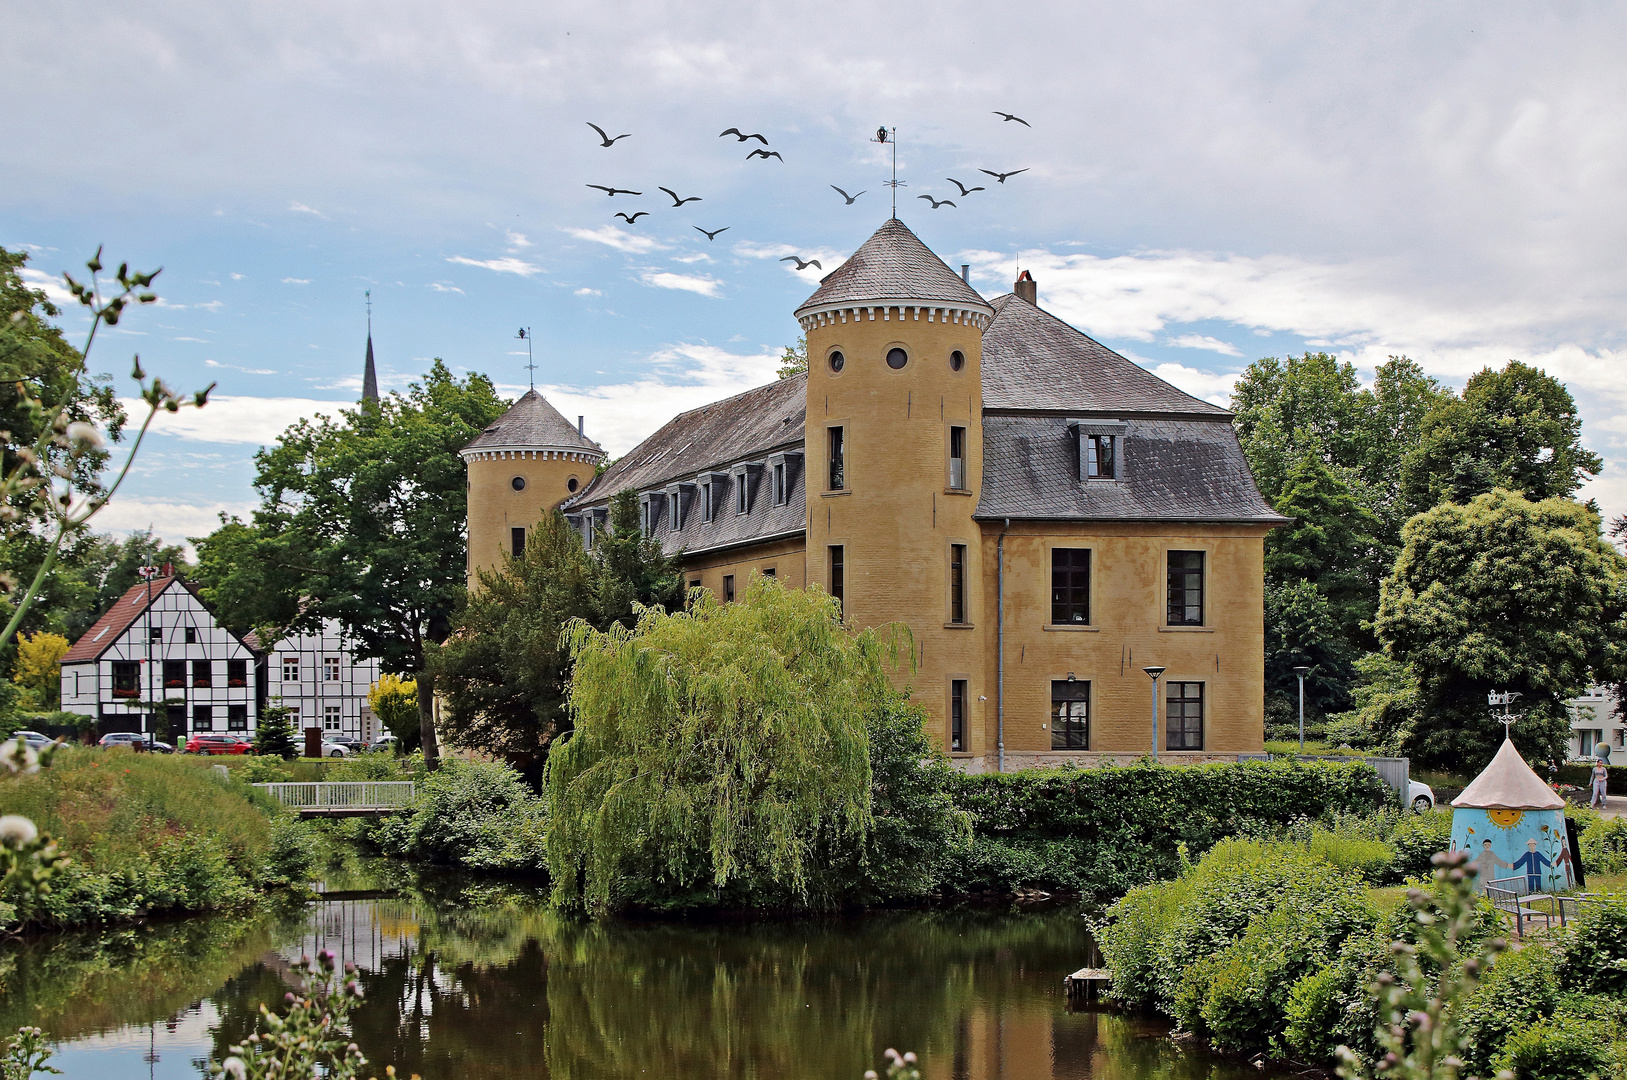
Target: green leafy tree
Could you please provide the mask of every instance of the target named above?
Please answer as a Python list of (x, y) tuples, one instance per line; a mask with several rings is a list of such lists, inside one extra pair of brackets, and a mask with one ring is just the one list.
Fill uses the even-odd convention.
[(222, 513), (220, 527), (207, 536), (190, 538), (199, 557), (196, 572), (200, 597), (216, 611), (224, 626), (241, 636), (255, 630), (265, 642), (279, 640), (279, 629), (293, 625), (300, 615), (300, 597), (285, 587), (282, 563), (261, 557), (262, 530)]
[(1404, 530), (1404, 548), (1384, 586), (1375, 629), (1392, 657), (1411, 666), (1419, 682), (1421, 708), (1408, 749), (1423, 761), (1475, 768), (1490, 759), (1503, 734), (1486, 705), (1488, 691), (1502, 689), (1522, 693), (1523, 720), (1514, 727), (1515, 742), (1529, 760), (1561, 759), (1570, 728), (1564, 702), (1592, 683), (1615, 679), (1627, 641), (1627, 619), (1624, 615), (1627, 562), (1601, 536), (1597, 514), (1567, 498), (1529, 501), (1517, 493), (1499, 489), (1462, 504), (1444, 503), (1410, 521)]
[(296, 733), (292, 723), (293, 709), (280, 705), (268, 705), (264, 710), (258, 724), (254, 739), (254, 749), (256, 754), (279, 757), (289, 761), (299, 756), (304, 733)]
[(858, 851), (873, 826), (867, 720), (893, 693), (885, 667), (900, 645), (886, 630), (854, 633), (841, 626), (835, 601), (816, 590), (793, 590), (759, 576), (736, 603), (724, 604), (701, 592), (687, 611), (642, 610), (635, 628), (616, 625), (603, 632), (577, 621), (566, 631), (575, 666), (569, 697), (576, 731), (551, 753), (546, 781), (551, 811), (547, 857), (556, 903), (606, 912), (641, 902), (763, 897), (818, 906), (831, 902), (819, 854), (837, 846)]
[(1485, 369), (1470, 378), (1460, 399), (1443, 403), (1424, 418), (1416, 448), (1406, 457), (1401, 472), (1403, 498), (1415, 514), (1447, 501), (1461, 503), (1497, 488), (1509, 489), (1535, 501), (1570, 496), (1603, 466), (1600, 456), (1580, 446), (1581, 424), (1573, 398), (1563, 383), (1540, 370), (1512, 360), (1500, 371)]
[(409, 752), (418, 748), (420, 734), (417, 687), (414, 680), (404, 680), (394, 674), (384, 673), (369, 690), (368, 696), (370, 708), (386, 730), (396, 737), (398, 751)]
[(204, 544), (216, 543), (222, 566), (212, 560), (207, 585), (227, 625), (271, 626), (276, 631), (315, 628), (325, 617), (338, 620), (364, 657), (378, 658), (384, 672), (413, 677), (418, 693), (420, 739), (428, 766), (439, 760), (432, 715), (436, 689), (429, 657), (448, 634), (466, 581), (466, 477), (459, 451), (505, 409), (487, 377), (476, 374), (459, 381), (438, 358), (426, 376), (403, 393), (293, 425), (273, 446), (258, 452), (256, 487), (263, 499), (248, 537), (228, 521)]
[(782, 380), (808, 373), (807, 339), (803, 334), (795, 346), (785, 346), (781, 359), (781, 365), (777, 372), (778, 378)]
[(680, 556), (664, 556), (659, 538), (643, 534), (639, 527), (638, 495), (630, 488), (613, 495), (609, 508), (610, 533), (598, 537), (593, 554), (595, 575), (594, 626), (605, 630), (615, 621), (631, 626), (637, 619), (637, 606), (659, 606), (671, 611), (683, 606), (684, 596)]
[(1306, 725), (1319, 724), (1326, 715), (1348, 709), (1354, 676), (1353, 650), (1347, 642), (1332, 604), (1313, 582), (1297, 579), (1284, 583), (1268, 582), (1265, 591), (1265, 623), (1264, 660), (1267, 722), (1280, 728), (1271, 737), (1288, 734), (1280, 725), (1297, 725), (1299, 680), (1293, 669), (1298, 665), (1312, 668), (1305, 678)]

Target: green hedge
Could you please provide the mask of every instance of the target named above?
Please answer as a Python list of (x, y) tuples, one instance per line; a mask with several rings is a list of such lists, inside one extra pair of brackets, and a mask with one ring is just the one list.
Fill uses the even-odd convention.
[(1007, 892), (1026, 887), (1108, 896), (1149, 881), (1172, 877), (1180, 871), (1183, 849), (1194, 858), (1228, 836), (1274, 834), (1300, 818), (1316, 819), (1332, 812), (1364, 814), (1394, 799), (1371, 766), (1358, 762), (1258, 762), (1166, 767), (1145, 761), (1126, 767), (1064, 768), (1013, 773), (953, 776), (948, 785), (956, 806), (971, 813), (976, 837), (971, 848), (955, 854), (944, 880), (961, 892)]

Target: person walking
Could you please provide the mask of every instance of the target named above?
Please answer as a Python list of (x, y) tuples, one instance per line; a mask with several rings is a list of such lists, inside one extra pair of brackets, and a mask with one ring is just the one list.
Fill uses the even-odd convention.
[(1602, 809), (1606, 806), (1607, 796), (1608, 769), (1603, 759), (1596, 759), (1596, 763), (1591, 771), (1592, 781), (1591, 795), (1589, 807)]

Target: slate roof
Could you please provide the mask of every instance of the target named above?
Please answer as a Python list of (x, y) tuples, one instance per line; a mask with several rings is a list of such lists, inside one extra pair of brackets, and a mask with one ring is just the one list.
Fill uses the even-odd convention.
[(699, 471), (759, 457), (773, 450), (800, 446), (804, 437), (806, 378), (805, 374), (769, 384), (678, 415), (624, 456), (563, 507), (568, 511), (586, 506), (606, 504), (617, 491), (629, 488), (646, 491), (662, 487), (675, 480), (691, 480)]
[(982, 339), (983, 408), (1061, 411), (1097, 414), (1174, 413), (1229, 417), (1228, 411), (1183, 392), (1054, 316), (1008, 293), (991, 301), (996, 313)]
[(839, 267), (822, 279), (819, 288), (797, 309), (797, 313), (826, 304), (875, 302), (887, 300), (907, 302), (918, 301), (968, 305), (987, 311), (988, 303), (920, 240), (906, 225), (894, 217), (886, 222)]
[(465, 450), (525, 448), (575, 449), (602, 454), (603, 450), (597, 442), (584, 436), (540, 394), (532, 389), (519, 399), (499, 418), (466, 446)]
[(1260, 495), (1233, 430), (1224, 415), (1214, 420), (1178, 418), (1126, 419), (1119, 456), (1119, 481), (1079, 481), (1077, 440), (1064, 416), (985, 415), (982, 489), (975, 517), (984, 519), (1097, 520), (1165, 520), (1250, 523), (1272, 525), (1288, 523)]
[[(65, 664), (95, 661), (114, 643), (119, 639), (146, 609), (148, 598), (148, 585), (144, 582), (133, 587), (120, 597), (72, 646), (59, 662)], [(155, 578), (151, 586), (151, 597), (155, 600), (178, 579), (172, 576)]]
[(1564, 800), (1530, 768), (1511, 741), (1506, 739), (1490, 763), (1451, 804), (1455, 808), (1510, 809), (1559, 809), (1565, 806)]

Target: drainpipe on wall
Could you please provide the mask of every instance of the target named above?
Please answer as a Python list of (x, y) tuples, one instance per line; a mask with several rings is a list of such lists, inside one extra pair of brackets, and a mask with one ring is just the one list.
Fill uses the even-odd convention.
[(1004, 674), (1003, 603), (1003, 545), (1006, 533), (1009, 529), (1009, 519), (1005, 519), (1002, 530), (997, 540), (997, 733), (998, 771), (1003, 773), (1005, 764), (1003, 733), (1003, 718), (1004, 696), (1003, 692)]

